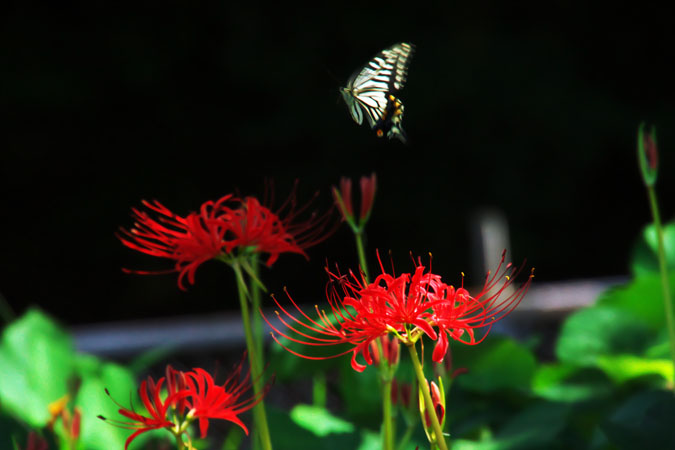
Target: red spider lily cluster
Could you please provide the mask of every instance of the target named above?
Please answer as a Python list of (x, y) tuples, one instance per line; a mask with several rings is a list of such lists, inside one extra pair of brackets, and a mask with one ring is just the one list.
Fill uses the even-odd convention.
[[(298, 319), (274, 299), (281, 312), (277, 314), (286, 331), (268, 321), (276, 333), (292, 341), (312, 346), (328, 346), (346, 344), (350, 347), (342, 352), (329, 356), (311, 356), (300, 354), (286, 347), (291, 352), (307, 359), (325, 359), (352, 353), (351, 364), (354, 370), (361, 372), (367, 367), (356, 360), (360, 353), (367, 364), (374, 362), (371, 344), (377, 339), (390, 333), (406, 344), (413, 344), (424, 334), (436, 342), (432, 357), (434, 361), (441, 362), (448, 351), (449, 338), (470, 345), (478, 344), (487, 336), (493, 324), (507, 315), (516, 308), (529, 288), (533, 274), (518, 290), (510, 287), (524, 266), (517, 268), (510, 263), (505, 264), (505, 251), (498, 267), (493, 273), (487, 274), (483, 288), (473, 296), (463, 287), (457, 289), (444, 283), (440, 276), (429, 272), (418, 260), (414, 273), (403, 273), (397, 276), (388, 274), (380, 262), (381, 273), (373, 283), (368, 283), (350, 271), (348, 276), (327, 270), (331, 279), (327, 292), (330, 314), (316, 307), (317, 318), (313, 319), (301, 310), (289, 294), (290, 301), (305, 321)], [(484, 330), (481, 337), (477, 337), (475, 330), (480, 328)], [(283, 344), (273, 335), (278, 344)]]
[(307, 257), (304, 250), (326, 239), (334, 230), (329, 226), (331, 222), (330, 212), (322, 215), (312, 214), (306, 220), (298, 220), (299, 216), (304, 213), (311, 203), (297, 207), (294, 191), (276, 213), (253, 197), (239, 198), (229, 194), (216, 201), (206, 201), (197, 212), (193, 212), (184, 217), (175, 214), (159, 202), (141, 202), (150, 212), (132, 208), (135, 224), (130, 230), (122, 229), (118, 237), (125, 246), (150, 255), (173, 260), (175, 266), (167, 271), (154, 272), (131, 270), (125, 271), (142, 274), (151, 274), (171, 272), (179, 272), (178, 284), (181, 289), (185, 290), (184, 279), (187, 275), (188, 283), (193, 284), (196, 270), (201, 264), (211, 259), (234, 257), (243, 252), (268, 254), (267, 265), (272, 265), (282, 253), (296, 253)]
[(256, 405), (267, 392), (267, 387), (259, 395), (245, 396), (251, 388), (248, 372), (241, 381), (242, 363), (240, 363), (223, 385), (217, 385), (211, 375), (199, 367), (186, 372), (176, 370), (167, 365), (165, 376), (156, 381), (150, 377), (142, 382), (139, 389), (139, 395), (148, 414), (136, 412), (133, 407), (127, 408), (120, 405), (119, 413), (130, 421), (113, 420), (100, 416), (98, 417), (120, 427), (135, 430), (127, 439), (125, 445), (126, 450), (134, 439), (147, 431), (165, 428), (177, 436), (187, 433), (187, 427), (193, 420), (198, 420), (201, 438), (206, 437), (210, 419), (221, 419), (229, 421), (239, 426), (248, 434), (248, 429), (238, 416)]

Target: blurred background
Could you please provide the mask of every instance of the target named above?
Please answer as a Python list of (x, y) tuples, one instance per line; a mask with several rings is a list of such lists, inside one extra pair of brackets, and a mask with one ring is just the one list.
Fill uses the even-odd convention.
[[(222, 2), (205, 4), (81, 2), (46, 6), (27, 2), (5, 8), (1, 26), (3, 137), (0, 181), (3, 191), (0, 291), (18, 314), (36, 304), (69, 325), (238, 310), (231, 270), (218, 262), (207, 263), (197, 271), (197, 283), (181, 293), (173, 276), (124, 275), (120, 268), (159, 269), (170, 266), (123, 247), (113, 233), (132, 224), (130, 211), (144, 199), (157, 199), (181, 216), (229, 192), (262, 196), (266, 179), (273, 180), (277, 202), (285, 198), (298, 178), (300, 202), (320, 191), (317, 210), (331, 207), (330, 188), (343, 176), (355, 178), (376, 171), (380, 183), (366, 241), (370, 252), (391, 250), (399, 272), (410, 268), (409, 254), (434, 254), (435, 271), (454, 283), (465, 270), (469, 284), (481, 283), (484, 273), (476, 273), (471, 237), (479, 210), (498, 210), (508, 225), (513, 260), (537, 267), (537, 283), (627, 274), (633, 243), (651, 216), (636, 165), (635, 135), (641, 120), (657, 125), (662, 169), (658, 186), (664, 219), (672, 218), (674, 147), (675, 95), (671, 65), (674, 30), (671, 16), (646, 4), (627, 9), (580, 3), (475, 1), (471, 2), (344, 4), (297, 9), (286, 3)], [(377, 51), (403, 40), (417, 45), (402, 98), (409, 144), (379, 139), (365, 126), (356, 126), (339, 97), (339, 87)], [(280, 293), (286, 285), (301, 302), (315, 303), (323, 298), (325, 260), (356, 268), (356, 255), (349, 230), (345, 226), (327, 241), (309, 250), (310, 261), (287, 254), (262, 275), (270, 291)]]

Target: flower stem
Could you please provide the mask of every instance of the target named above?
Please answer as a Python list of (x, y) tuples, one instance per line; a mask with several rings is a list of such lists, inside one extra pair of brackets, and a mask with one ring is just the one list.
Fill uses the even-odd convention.
[(673, 311), (673, 307), (665, 253), (663, 232), (656, 194), (653, 186), (647, 185), (654, 225), (657, 233), (658, 249), (657, 253), (660, 271), (666, 319), (669, 334), (671, 358), (673, 362), (673, 370), (675, 375), (675, 319)]
[(367, 283), (369, 280), (369, 276), (368, 267), (365, 254), (363, 242), (363, 230), (359, 230), (354, 232), (359, 261), (360, 266), (363, 273)]
[(313, 388), (312, 392), (313, 402), (313, 406), (325, 408), (326, 404), (327, 385), (325, 373), (321, 372), (314, 375), (313, 380)]
[(423, 394), (426, 411), (430, 418), (435, 436), (435, 442), (429, 442), (433, 445), (436, 444), (440, 450), (448, 450), (449, 446), (446, 444), (442, 429), (438, 420), (429, 389), (429, 384), (424, 375), (421, 363), (416, 350), (415, 343), (410, 343), (406, 344), (409, 350), (414, 370)]
[[(259, 313), (261, 304), (261, 292), (260, 285), (255, 280), (251, 279), (249, 283), (249, 291), (251, 294), (252, 308), (253, 312), (252, 321), (254, 342), (256, 347), (256, 352), (258, 365), (259, 369), (264, 367), (263, 336), (263, 327), (262, 318)], [(259, 279), (259, 263), (257, 255), (252, 255), (250, 259), (250, 267), (256, 279)]]
[(390, 376), (389, 379), (382, 378), (382, 391), (383, 401), (382, 405), (383, 411), (383, 450), (394, 450), (394, 439), (392, 415), (391, 393), (392, 387), (392, 379)]
[[(255, 397), (259, 396), (262, 389), (262, 381), (261, 377), (262, 369), (258, 365), (259, 357), (257, 354), (256, 344), (251, 324), (248, 301), (246, 293), (246, 285), (241, 268), (238, 261), (234, 261), (232, 264), (236, 276), (240, 305), (241, 309), (250, 366), (251, 368), (251, 376)], [(254, 422), (255, 426), (254, 430), (257, 435), (264, 450), (271, 450), (272, 448), (263, 400), (261, 400), (253, 409)]]
[(177, 450), (181, 450), (185, 449), (185, 445), (182, 438), (182, 433), (178, 433), (176, 434), (175, 434), (177, 449)]

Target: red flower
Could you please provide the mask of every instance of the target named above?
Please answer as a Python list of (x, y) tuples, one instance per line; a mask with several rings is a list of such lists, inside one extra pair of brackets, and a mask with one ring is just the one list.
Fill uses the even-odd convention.
[[(201, 207), (199, 213), (194, 212), (185, 217), (178, 216), (158, 202), (143, 201), (143, 205), (156, 214), (156, 219), (143, 211), (132, 209), (136, 222), (130, 230), (122, 229), (118, 237), (125, 246), (150, 255), (173, 260), (175, 266), (167, 272), (179, 272), (178, 285), (184, 290), (184, 279), (187, 275), (189, 284), (194, 284), (195, 272), (202, 263), (215, 258), (231, 257), (243, 252), (268, 253), (267, 265), (272, 265), (282, 253), (299, 253), (306, 257), (305, 249), (326, 239), (336, 228), (328, 229), (331, 217), (330, 211), (322, 216), (312, 214), (305, 221), (299, 221), (297, 217), (309, 207), (309, 203), (298, 209), (294, 191), (276, 214), (261, 204), (256, 198), (250, 197), (243, 200), (227, 195), (216, 201), (207, 201)], [(141, 274), (166, 273), (167, 271), (124, 271)]]
[(238, 208), (230, 210), (231, 215), (226, 243), (226, 249), (228, 253), (237, 248), (243, 250), (250, 248), (257, 253), (265, 253), (270, 254), (266, 263), (269, 267), (276, 261), (281, 253), (298, 253), (308, 258), (304, 250), (319, 243), (328, 237), (333, 231), (327, 230), (330, 220), (330, 212), (320, 216), (312, 213), (306, 221), (297, 221), (298, 216), (303, 213), (310, 204), (297, 208), (294, 190), (287, 200), (276, 213), (261, 204), (259, 200), (253, 197), (248, 197), (242, 201)]
[[(208, 419), (224, 419), (239, 425), (248, 435), (248, 430), (237, 416), (256, 405), (266, 393), (266, 388), (259, 395), (243, 399), (242, 396), (252, 387), (246, 373), (244, 382), (240, 381), (243, 360), (222, 386), (216, 385), (211, 375), (199, 367), (187, 372), (174, 370), (170, 365), (166, 369), (166, 378), (162, 377), (156, 382), (150, 377), (141, 383), (139, 394), (149, 416), (138, 413), (132, 408), (125, 408), (115, 402), (120, 407), (119, 413), (131, 421), (112, 420), (99, 416), (113, 425), (128, 429), (137, 430), (126, 440), (125, 450), (137, 436), (151, 430), (165, 428), (177, 436), (187, 432), (187, 425), (192, 421), (198, 419), (202, 438), (206, 437), (208, 426)], [(166, 392), (163, 399), (161, 394), (162, 386), (166, 381)]]
[[(433, 310), (432, 321), (438, 329), (438, 339), (431, 358), (436, 362), (441, 362), (447, 352), (448, 346), (448, 336), (464, 344), (475, 345), (483, 341), (491, 330), (492, 325), (506, 316), (516, 308), (528, 290), (534, 276), (532, 272), (525, 283), (517, 291), (510, 287), (525, 265), (515, 268), (511, 263), (505, 264), (506, 251), (504, 251), (499, 265), (492, 275), (488, 271), (482, 291), (472, 297), (467, 290), (462, 287), (456, 290), (453, 286), (446, 285), (439, 280), (433, 292), (429, 292), (429, 298), (433, 303)], [(477, 340), (474, 331), (478, 328), (485, 328), (484, 334)]]
[[(165, 378), (160, 378), (157, 383), (149, 376), (147, 380), (142, 382), (139, 389), (139, 393), (142, 402), (150, 416), (150, 417), (138, 413), (133, 409), (133, 405), (129, 408), (125, 408), (115, 402), (120, 407), (119, 413), (132, 421), (128, 422), (108, 419), (99, 415), (100, 419), (105, 420), (116, 426), (124, 428), (137, 430), (125, 441), (125, 450), (126, 450), (134, 439), (141, 434), (151, 430), (165, 428), (172, 429), (176, 425), (167, 418), (167, 410), (176, 402), (188, 394), (185, 390), (169, 393), (163, 401), (160, 394)], [(110, 396), (109, 392), (106, 388), (106, 393)]]
[[(277, 313), (283, 325), (300, 338), (295, 337), (281, 331), (274, 324), (269, 325), (280, 335), (298, 343), (316, 346), (325, 346), (341, 344), (351, 344), (351, 348), (343, 352), (327, 357), (314, 357), (300, 354), (285, 347), (290, 352), (308, 359), (323, 359), (341, 356), (352, 351), (352, 369), (361, 372), (367, 367), (357, 362), (356, 357), (360, 352), (367, 364), (373, 364), (373, 356), (369, 349), (372, 342), (392, 331), (405, 334), (409, 328), (418, 328), (435, 340), (437, 335), (427, 320), (430, 315), (429, 308), (431, 304), (427, 301), (426, 287), (433, 280), (440, 277), (429, 273), (423, 275), (424, 267), (419, 265), (414, 275), (406, 274), (394, 277), (383, 272), (373, 283), (365, 285), (350, 271), (349, 277), (327, 271), (331, 279), (326, 293), (331, 310), (330, 316), (316, 307), (317, 320), (312, 319), (300, 309), (291, 296), (287, 294), (293, 305), (309, 323), (302, 322), (293, 316), (274, 298), (286, 318)], [(337, 291), (336, 285), (341, 286), (341, 293)], [(283, 346), (274, 335), (274, 339)]]
[[(225, 205), (232, 200), (232, 195), (227, 195), (215, 202), (209, 201), (203, 204), (199, 213), (191, 213), (185, 217), (178, 216), (158, 202), (151, 203), (146, 201), (142, 202), (144, 206), (158, 214), (157, 219), (153, 218), (146, 212), (133, 208), (133, 215), (136, 221), (133, 228), (128, 231), (122, 228), (118, 237), (125, 246), (153, 256), (175, 260), (173, 271), (179, 272), (178, 283), (179, 287), (184, 290), (183, 280), (186, 275), (190, 284), (194, 284), (194, 274), (199, 265), (218, 256), (223, 252), (225, 245), (224, 237), (230, 226), (230, 209)], [(152, 272), (126, 270), (130, 272), (142, 274), (165, 273), (167, 271)]]
[[(441, 362), (448, 349), (448, 336), (463, 343), (474, 345), (482, 341), (490, 331), (492, 324), (506, 316), (519, 304), (529, 287), (532, 277), (519, 289), (512, 293), (505, 293), (522, 268), (516, 270), (510, 263), (501, 271), (505, 255), (503, 253), (502, 262), (493, 276), (488, 275), (484, 287), (474, 298), (463, 288), (457, 289), (443, 283), (440, 276), (429, 272), (418, 262), (414, 274), (403, 273), (397, 277), (386, 273), (380, 260), (381, 273), (373, 283), (367, 285), (350, 271), (349, 276), (328, 271), (330, 279), (327, 297), (331, 310), (329, 314), (315, 306), (317, 319), (313, 319), (303, 312), (287, 291), (288, 298), (304, 320), (300, 320), (290, 313), (273, 297), (283, 314), (277, 313), (280, 321), (289, 331), (283, 332), (264, 318), (276, 333), (294, 342), (312, 346), (327, 346), (347, 344), (351, 347), (334, 355), (321, 357), (304, 355), (286, 347), (273, 335), (274, 340), (292, 353), (303, 358), (319, 360), (341, 356), (352, 352), (352, 369), (361, 372), (367, 367), (355, 361), (359, 352), (368, 364), (373, 364), (373, 356), (369, 348), (378, 338), (392, 333), (405, 342), (415, 342), (422, 333), (437, 341), (433, 354), (434, 361)], [(488, 327), (485, 334), (476, 341), (474, 328)], [(493, 293), (503, 278), (503, 284)], [(461, 339), (465, 332), (469, 339)], [(335, 285), (342, 287), (340, 293)]]
[(261, 391), (259, 395), (241, 399), (251, 388), (248, 372), (244, 377), (244, 382), (240, 381), (243, 359), (236, 369), (228, 378), (222, 386), (216, 384), (210, 374), (198, 367), (187, 373), (186, 384), (186, 390), (191, 405), (188, 417), (198, 419), (202, 439), (206, 436), (210, 419), (221, 419), (230, 421), (238, 425), (248, 434), (248, 429), (240, 419), (238, 415), (254, 407), (262, 398), (266, 394), (266, 390)]

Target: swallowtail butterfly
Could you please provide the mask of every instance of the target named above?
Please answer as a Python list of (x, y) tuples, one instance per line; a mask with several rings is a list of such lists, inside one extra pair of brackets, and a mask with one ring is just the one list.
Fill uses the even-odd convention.
[(365, 116), (371, 128), (376, 131), (379, 138), (386, 134), (391, 140), (394, 136), (405, 143), (406, 136), (401, 126), (404, 109), (403, 103), (395, 96), (403, 87), (407, 77), (407, 69), (414, 51), (414, 45), (407, 43), (398, 43), (382, 51), (376, 55), (361, 69), (352, 75), (347, 84), (341, 91), (343, 97), (355, 122), (361, 125)]

